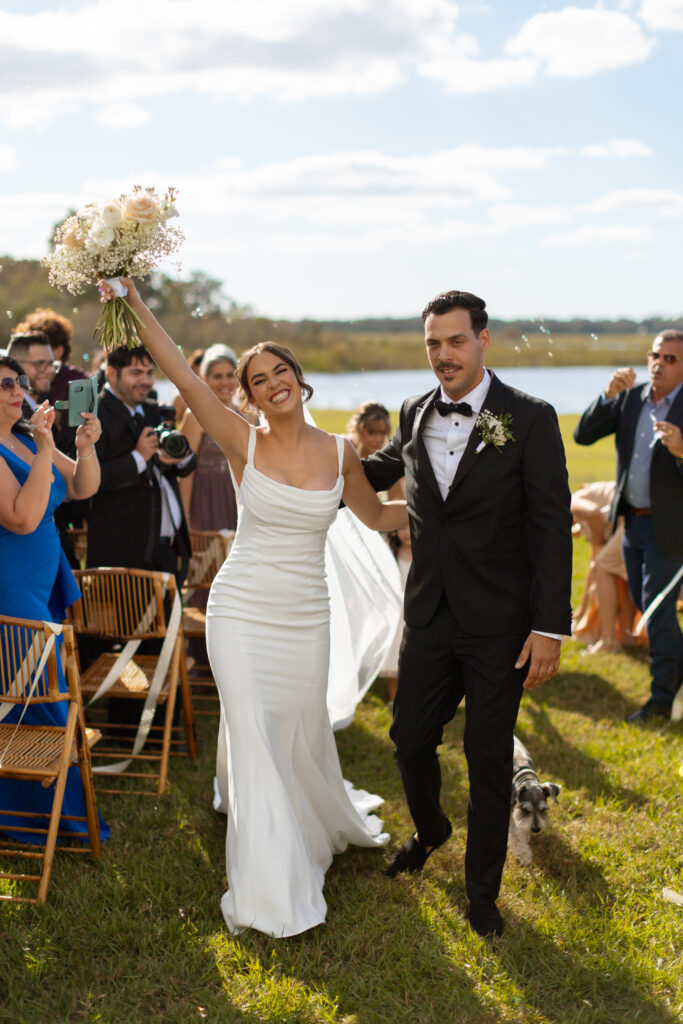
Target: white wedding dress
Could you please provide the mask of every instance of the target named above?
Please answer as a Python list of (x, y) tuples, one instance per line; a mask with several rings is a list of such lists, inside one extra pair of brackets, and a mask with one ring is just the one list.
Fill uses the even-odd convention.
[(324, 876), (334, 854), (343, 851), (349, 843), (364, 846), (383, 846), (388, 840), (380, 820), (370, 813), (382, 800), (352, 788), (343, 779), (326, 704), (329, 651), (329, 602), (325, 576), (324, 552), (327, 529), (334, 520), (343, 489), (343, 440), (337, 437), (339, 474), (333, 490), (306, 491), (271, 479), (254, 467), (255, 428), (250, 427), (248, 457), (238, 495), (238, 529), (228, 558), (213, 582), (207, 606), (207, 647), (221, 699), (221, 723), (217, 755), (215, 807), (227, 813), (226, 862), (229, 888), (220, 901), (223, 915), (233, 935), (250, 926), (276, 937), (298, 934), (325, 921)]

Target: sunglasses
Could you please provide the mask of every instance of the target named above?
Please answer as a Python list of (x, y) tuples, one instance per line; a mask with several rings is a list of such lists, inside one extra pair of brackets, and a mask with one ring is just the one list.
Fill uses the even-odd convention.
[(28, 376), (21, 375), (17, 377), (6, 376), (0, 379), (0, 386), (4, 392), (12, 392), (16, 386), (25, 391), (31, 391), (31, 386)]
[(650, 351), (648, 351), (647, 356), (648, 360), (653, 361), (657, 361), (661, 359), (666, 365), (674, 365), (681, 358), (672, 353), (665, 353)]

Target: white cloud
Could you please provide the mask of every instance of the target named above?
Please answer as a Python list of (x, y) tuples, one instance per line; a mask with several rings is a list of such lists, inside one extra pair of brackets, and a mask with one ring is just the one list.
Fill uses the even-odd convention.
[(640, 187), (636, 188), (616, 190), (606, 194), (583, 207), (589, 213), (609, 214), (617, 212), (632, 210), (650, 211), (664, 217), (678, 217), (683, 216), (683, 193), (672, 190), (661, 190)]
[(8, 127), (19, 130), (60, 116), (93, 108), (97, 119), (122, 127), (141, 124), (146, 116), (141, 105), (153, 98), (186, 94), (248, 101), (262, 96), (285, 103), (316, 97), (374, 94), (387, 90), (416, 75), (438, 82), (447, 92), (465, 95), (493, 90), (523, 87), (535, 80), (543, 67), (549, 75), (578, 77), (644, 60), (652, 47), (636, 21), (624, 12), (571, 8), (532, 17), (500, 54), (481, 55), (478, 39), (458, 29), (459, 8), (450, 0), (290, 0), (233, 0), (223, 5), (210, 0), (81, 0), (79, 5), (31, 13), (0, 12), (0, 52), (4, 76), (0, 85), (0, 116)]
[(13, 169), (17, 164), (16, 154), (13, 148), (7, 145), (0, 145), (0, 171)]
[(683, 31), (683, 0), (642, 0), (639, 15), (651, 29), (663, 31)]
[(107, 103), (99, 108), (94, 115), (96, 120), (107, 127), (116, 128), (136, 127), (150, 121), (150, 114), (137, 104), (129, 101)]
[(602, 143), (582, 146), (581, 153), (585, 156), (592, 158), (619, 159), (626, 159), (636, 157), (647, 157), (652, 156), (652, 151), (649, 146), (635, 139), (614, 139)]
[(652, 236), (652, 230), (650, 225), (585, 225), (569, 231), (549, 235), (541, 240), (541, 244), (551, 247), (565, 247), (588, 248), (598, 244), (642, 244), (648, 242)]
[(647, 39), (638, 23), (626, 13), (599, 9), (586, 9), (570, 6), (558, 11), (534, 15), (505, 46), (505, 53), (512, 58), (531, 57), (542, 63), (547, 75), (551, 77), (579, 78), (591, 76), (600, 72), (624, 67), (647, 60), (654, 43)]

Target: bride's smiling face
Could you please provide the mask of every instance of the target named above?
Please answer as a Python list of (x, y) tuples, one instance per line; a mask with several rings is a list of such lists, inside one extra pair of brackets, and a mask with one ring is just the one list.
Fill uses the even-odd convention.
[(248, 369), (248, 384), (255, 405), (267, 416), (273, 413), (288, 412), (302, 403), (302, 391), (293, 367), (276, 354), (265, 351), (252, 357)]

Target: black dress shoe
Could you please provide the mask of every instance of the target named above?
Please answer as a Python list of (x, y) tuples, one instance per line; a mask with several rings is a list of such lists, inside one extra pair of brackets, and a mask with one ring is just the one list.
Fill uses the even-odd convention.
[(471, 928), (479, 935), (484, 938), (503, 935), (504, 922), (493, 900), (482, 903), (470, 903), (468, 909), (466, 917)]
[(669, 719), (671, 715), (671, 711), (668, 706), (654, 702), (649, 701), (635, 712), (625, 718), (625, 722), (632, 722), (636, 723), (646, 721), (654, 717)]
[(384, 872), (385, 876), (392, 878), (403, 872), (416, 873), (421, 871), (430, 855), (447, 841), (452, 832), (452, 827), (449, 821), (447, 833), (440, 842), (428, 848), (421, 842), (416, 833), (405, 842)]

